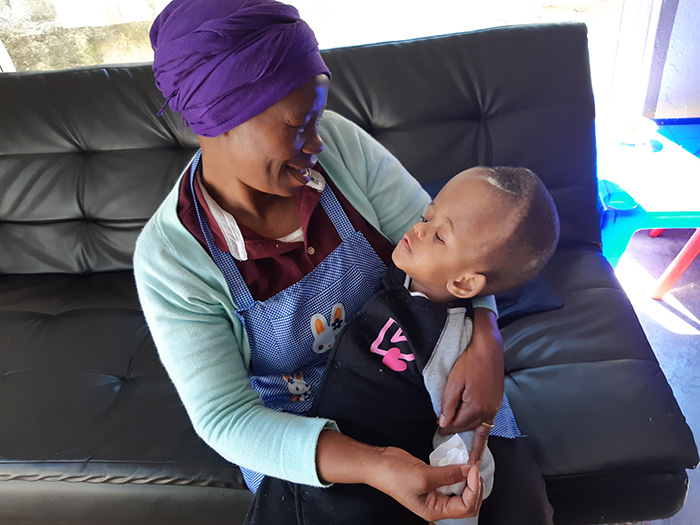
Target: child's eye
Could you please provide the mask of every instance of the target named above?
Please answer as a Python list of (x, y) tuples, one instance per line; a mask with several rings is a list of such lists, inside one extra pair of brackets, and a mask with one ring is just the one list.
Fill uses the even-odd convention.
[(428, 220), (425, 216), (422, 215), (420, 216), (421, 222), (428, 222)]

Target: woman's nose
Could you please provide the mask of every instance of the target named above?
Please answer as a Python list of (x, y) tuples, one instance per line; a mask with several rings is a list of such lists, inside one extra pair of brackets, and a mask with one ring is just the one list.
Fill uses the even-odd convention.
[(302, 147), (302, 152), (313, 155), (317, 155), (322, 152), (323, 148), (323, 143), (317, 129), (314, 127), (307, 130), (306, 133), (304, 145)]

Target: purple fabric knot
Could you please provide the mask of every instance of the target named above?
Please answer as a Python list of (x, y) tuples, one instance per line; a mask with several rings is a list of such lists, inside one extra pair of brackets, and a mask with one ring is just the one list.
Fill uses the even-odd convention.
[(173, 0), (154, 21), (150, 34), (154, 55), (153, 69), (157, 85), (171, 109), (180, 113), (196, 134), (210, 137), (219, 135), (248, 120), (271, 106), (318, 74), (331, 75), (320, 55), (314, 34), (292, 6), (269, 0)]

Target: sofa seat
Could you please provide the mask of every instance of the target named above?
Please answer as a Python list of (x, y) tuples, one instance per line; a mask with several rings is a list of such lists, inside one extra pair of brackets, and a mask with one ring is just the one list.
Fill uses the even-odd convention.
[[(170, 523), (190, 513), (200, 523), (220, 523), (222, 499), (231, 516), (241, 519), (250, 497), (237, 466), (225, 461), (196, 435), (175, 390), (159, 360), (139, 305), (131, 271), (78, 275), (0, 275), (0, 319), (4, 351), (0, 353), (0, 399), (13, 401), (0, 403), (0, 502), (0, 522), (4, 523), (13, 506), (26, 512), (23, 504), (30, 503), (36, 516), (42, 517), (41, 501), (52, 501), (49, 519), (57, 519), (56, 512), (64, 512), (67, 523), (79, 522), (83, 514), (89, 523), (95, 507), (109, 509), (117, 500), (142, 523), (157, 496), (167, 505), (152, 523)], [(60, 500), (85, 497), (92, 503), (77, 509)], [(121, 510), (115, 523), (126, 523)], [(189, 492), (177, 487), (200, 488)], [(112, 485), (112, 492), (99, 485)]]
[(521, 429), (544, 476), (557, 523), (613, 523), (660, 518), (675, 514), (684, 505), (688, 482), (684, 468), (697, 463), (697, 452), (693, 436), (665, 379), (633, 309), (601, 251), (590, 248), (571, 247), (558, 250), (541, 274), (563, 301), (563, 307), (514, 320), (502, 329), (505, 344), (506, 390)]

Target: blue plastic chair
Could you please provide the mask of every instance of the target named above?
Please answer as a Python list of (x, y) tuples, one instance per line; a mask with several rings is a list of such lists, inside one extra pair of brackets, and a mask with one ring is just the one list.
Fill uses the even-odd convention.
[(598, 171), (599, 175), (599, 193), (603, 208), (601, 234), (604, 254), (614, 269), (636, 231), (644, 229), (700, 228), (700, 159), (656, 132), (650, 140), (637, 144), (627, 144), (623, 143), (609, 144), (599, 141)]

